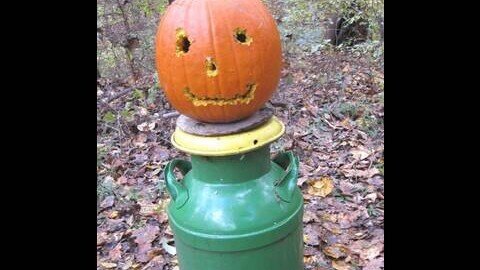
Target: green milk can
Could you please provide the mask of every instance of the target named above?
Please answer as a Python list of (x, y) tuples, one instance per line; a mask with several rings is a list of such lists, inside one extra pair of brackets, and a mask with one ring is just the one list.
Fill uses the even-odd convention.
[[(167, 210), (176, 245), (180, 270), (303, 270), (303, 233), (302, 228), (303, 206), (303, 197), (297, 185), (298, 160), (292, 152), (283, 152), (270, 159), (270, 145), (284, 133), (285, 127), (274, 115), (267, 122), (256, 128), (238, 133), (218, 136), (200, 136), (184, 132), (178, 126), (171, 139), (175, 147), (191, 155), (191, 162), (177, 159), (168, 163), (165, 169), (166, 187), (172, 198)], [(175, 168), (183, 174), (183, 179), (176, 179)]]

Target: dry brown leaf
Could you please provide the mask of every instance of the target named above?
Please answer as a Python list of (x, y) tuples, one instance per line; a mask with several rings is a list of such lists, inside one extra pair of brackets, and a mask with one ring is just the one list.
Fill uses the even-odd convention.
[(136, 239), (134, 240), (138, 245), (138, 250), (136, 256), (137, 260), (141, 262), (146, 262), (150, 260), (152, 256), (149, 256), (148, 252), (151, 248), (151, 243), (158, 235), (159, 231), (159, 227), (157, 226), (151, 225), (149, 224), (144, 227), (138, 229), (133, 232), (132, 235)]
[(115, 210), (111, 212), (108, 216), (110, 219), (115, 219), (119, 216), (119, 212)]
[(303, 258), (304, 264), (310, 265), (308, 264), (313, 264), (315, 261), (315, 256), (304, 256), (304, 260)]
[(350, 124), (350, 120), (348, 117), (346, 118), (342, 121), (340, 123), (341, 126), (347, 129), (352, 129), (352, 125)]
[(105, 242), (106, 244), (106, 242), (108, 238), (108, 234), (105, 232), (97, 232), (97, 246), (103, 245)]
[(100, 204), (100, 206), (103, 210), (103, 208), (107, 208), (113, 206), (114, 202), (114, 197), (112, 194), (111, 196), (107, 196)]
[(365, 260), (371, 260), (375, 258), (380, 254), (383, 249), (383, 247), (379, 245), (374, 245), (366, 249), (362, 250), (362, 251), (360, 254), (360, 258), (364, 259)]
[(140, 211), (140, 215), (147, 216), (154, 216), (158, 214), (160, 205), (158, 204), (151, 203), (145, 202), (139, 202), (140, 206), (141, 206)]
[(337, 215), (327, 213), (323, 213), (321, 216), (321, 217), (323, 221), (327, 221), (335, 223), (337, 222)]
[(347, 247), (341, 244), (333, 244), (333, 245), (325, 247), (323, 250), (323, 251), (326, 255), (335, 259), (341, 258), (347, 256), (349, 251)]
[(124, 176), (120, 176), (117, 180), (117, 183), (121, 185), (123, 185), (127, 183), (128, 182), (128, 178)]
[(329, 231), (333, 233), (338, 235), (342, 233), (342, 231), (339, 226), (339, 225), (334, 223), (328, 222), (324, 222), (322, 223), (322, 227), (323, 227)]
[(165, 264), (165, 260), (162, 254), (151, 259), (149, 263), (145, 265), (146, 266), (142, 268), (142, 270), (159, 269), (163, 269), (163, 268)]
[(132, 142), (134, 146), (138, 147), (142, 147), (145, 146), (145, 142), (146, 142), (148, 137), (146, 133), (141, 132), (135, 136)]
[(354, 253), (359, 254), (360, 258), (363, 260), (371, 260), (377, 257), (383, 250), (384, 246), (382, 241), (378, 238), (374, 238), (373, 240), (359, 240), (354, 242), (349, 246), (351, 251)]
[(365, 199), (368, 199), (371, 203), (372, 201), (372, 203), (376, 201), (377, 197), (377, 193), (371, 193), (367, 195), (366, 194)]
[(363, 268), (363, 270), (382, 270), (383, 267), (384, 269), (384, 259), (381, 257), (368, 261)]
[(105, 269), (109, 269), (114, 268), (118, 265), (115, 263), (103, 262), (99, 264), (101, 265), (99, 266), (101, 266)]
[(121, 251), (122, 246), (121, 243), (118, 243), (114, 248), (109, 251), (108, 255), (110, 259), (110, 260), (115, 261), (119, 261), (117, 260), (121, 259), (122, 252)]
[(319, 230), (318, 225), (311, 224), (307, 224), (304, 229), (304, 234), (303, 239), (305, 244), (312, 246), (318, 246), (320, 243), (318, 231), (319, 233)]
[(349, 264), (344, 261), (340, 261), (338, 260), (336, 261), (332, 261), (332, 267), (337, 270), (353, 270), (353, 267)]
[(138, 130), (141, 131), (152, 131), (155, 127), (156, 123), (154, 122), (149, 123), (147, 122), (143, 122), (145, 123), (140, 123), (142, 124), (137, 125)]
[(348, 169), (343, 169), (342, 172), (345, 176), (346, 177), (350, 178), (351, 177), (370, 178), (375, 175), (380, 174), (380, 172), (376, 167), (372, 167), (372, 168), (366, 170)]
[(318, 222), (319, 220), (319, 219), (316, 213), (307, 209), (306, 209), (303, 216), (303, 221), (304, 223), (308, 223), (313, 221), (314, 222)]
[(332, 192), (334, 186), (333, 183), (332, 179), (329, 177), (320, 177), (322, 178), (309, 182), (309, 186), (307, 192), (312, 195), (318, 196), (325, 197)]
[(350, 152), (355, 160), (362, 160), (366, 158), (372, 154), (374, 152), (370, 150), (363, 146), (357, 146), (359, 147), (350, 150)]

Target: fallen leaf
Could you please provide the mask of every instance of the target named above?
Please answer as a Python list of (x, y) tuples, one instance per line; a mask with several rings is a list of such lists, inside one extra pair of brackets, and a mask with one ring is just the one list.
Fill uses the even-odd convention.
[(341, 244), (333, 244), (333, 245), (325, 247), (323, 250), (323, 251), (326, 255), (335, 259), (345, 257), (349, 254), (346, 254), (349, 252), (347, 247)]
[(352, 129), (352, 125), (350, 124), (350, 120), (348, 117), (344, 119), (344, 120), (340, 122), (341, 126), (347, 129)]
[(110, 269), (115, 267), (118, 265), (115, 263), (104, 262), (100, 263), (101, 266), (106, 269)]
[(325, 197), (332, 192), (334, 185), (333, 187), (333, 182), (331, 178), (329, 177), (322, 177), (322, 178), (310, 182), (309, 185), (307, 192), (312, 195), (318, 196)]
[(147, 159), (149, 159), (147, 155), (143, 154), (136, 154), (132, 156), (134, 157), (133, 162), (135, 164), (140, 165), (147, 161), (149, 160)]
[(138, 107), (138, 111), (139, 115), (144, 116), (148, 115), (148, 110), (146, 108), (142, 107)]
[(383, 250), (384, 246), (382, 241), (381, 238), (375, 238), (372, 240), (360, 240), (356, 241), (349, 245), (350, 250), (354, 253), (358, 254), (362, 260), (371, 260), (377, 257)]
[(367, 199), (371, 202), (375, 202), (377, 198), (377, 194), (375, 193), (371, 193), (367, 195), (366, 194), (365, 199)]
[(155, 239), (158, 235), (159, 231), (159, 227), (148, 224), (144, 227), (135, 230), (131, 235), (135, 238), (134, 242), (138, 244), (138, 250), (136, 256), (137, 260), (141, 262), (146, 262), (150, 260), (152, 258), (147, 254), (151, 247), (151, 242), (155, 240)]
[(353, 267), (344, 261), (334, 261), (336, 260), (332, 261), (332, 267), (337, 270), (353, 270)]
[(137, 147), (141, 147), (145, 146), (145, 142), (147, 141), (148, 137), (146, 133), (141, 132), (134, 137), (133, 141), (133, 145)]
[(159, 212), (159, 206), (158, 204), (150, 203), (138, 202), (140, 205), (141, 206), (140, 211), (140, 215), (145, 216), (154, 216), (158, 214)]
[(355, 160), (362, 160), (366, 158), (372, 154), (372, 151), (369, 150), (363, 146), (359, 146), (359, 147), (351, 149), (350, 152)]
[(171, 255), (176, 255), (176, 247), (169, 245), (168, 244), (168, 240), (166, 238), (162, 237), (160, 241), (162, 245), (162, 247), (165, 251)]
[(111, 196), (107, 196), (100, 204), (100, 206), (102, 209), (107, 208), (113, 206), (114, 202), (114, 197), (112, 194)]
[(103, 245), (105, 242), (106, 244), (106, 242), (108, 238), (108, 234), (105, 232), (97, 232), (97, 246)]
[(314, 221), (319, 221), (319, 219), (316, 213), (307, 209), (306, 209), (303, 216), (303, 221), (304, 223), (308, 223)]
[(108, 255), (111, 261), (117, 261), (122, 258), (121, 257), (122, 253), (121, 252), (121, 247), (122, 249), (121, 243), (118, 243), (114, 248), (109, 251)]
[(126, 184), (128, 182), (128, 178), (124, 176), (120, 176), (117, 180), (117, 183), (121, 185)]
[(322, 227), (323, 227), (329, 231), (337, 235), (342, 233), (342, 231), (339, 226), (339, 225), (329, 222), (324, 222), (322, 223)]
[(152, 170), (150, 177), (152, 177), (156, 175), (161, 172), (163, 168), (161, 167), (156, 168), (153, 172)]
[(373, 167), (372, 168), (365, 170), (349, 169), (345, 169), (341, 170), (344, 175), (349, 178), (351, 177), (370, 178), (375, 175), (380, 174), (380, 172), (377, 168)]
[(366, 249), (362, 250), (362, 251), (360, 254), (360, 258), (364, 259), (365, 260), (371, 260), (375, 258), (380, 254), (383, 249), (383, 246), (377, 245), (372, 245), (372, 246)]
[(133, 258), (126, 260), (121, 269), (123, 270), (127, 270), (134, 269), (136, 268), (132, 267), (133, 263)]
[(324, 221), (329, 221), (334, 223), (337, 222), (337, 216), (332, 214), (327, 213), (323, 213), (321, 216), (321, 219)]
[(303, 258), (304, 264), (309, 265), (313, 264), (315, 261), (315, 256), (304, 256), (304, 260)]
[(150, 260), (150, 262), (143, 267), (142, 270), (161, 270), (163, 269), (165, 264), (165, 260), (163, 256), (162, 255), (158, 255)]
[(161, 162), (167, 160), (170, 156), (170, 151), (166, 148), (162, 146), (156, 146), (150, 150), (151, 155), (151, 159), (155, 162)]
[(145, 122), (143, 123), (142, 123), (138, 125), (137, 126), (138, 130), (143, 131), (152, 131), (155, 127), (156, 123), (154, 122), (151, 123)]
[(109, 218), (114, 219), (118, 217), (119, 216), (119, 212), (115, 210), (116, 211), (112, 211), (108, 216)]
[(380, 258), (376, 258), (367, 262), (363, 268), (363, 270), (382, 270), (384, 267), (384, 261), (383, 257), (378, 257)]
[(319, 230), (318, 225), (314, 224), (309, 224), (305, 226), (304, 231), (303, 239), (305, 244), (312, 246), (317, 246), (320, 244), (319, 235)]

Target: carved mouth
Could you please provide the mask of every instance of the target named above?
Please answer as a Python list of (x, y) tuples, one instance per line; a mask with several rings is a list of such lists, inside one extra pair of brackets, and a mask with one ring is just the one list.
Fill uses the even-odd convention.
[(230, 105), (245, 104), (249, 104), (252, 99), (253, 101), (255, 91), (257, 87), (257, 84), (253, 83), (246, 86), (247, 90), (244, 94), (240, 95), (236, 95), (235, 97), (229, 99), (215, 98), (203, 97), (199, 97), (192, 93), (188, 87), (183, 89), (184, 95), (192, 102), (194, 106), (201, 106), (214, 105), (221, 106)]

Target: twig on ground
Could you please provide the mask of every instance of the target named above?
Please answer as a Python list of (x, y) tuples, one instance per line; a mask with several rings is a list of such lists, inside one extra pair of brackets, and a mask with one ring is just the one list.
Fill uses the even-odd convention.
[(181, 115), (180, 114), (179, 112), (175, 111), (171, 112), (165, 113), (162, 115), (162, 118), (171, 118), (177, 116)]

